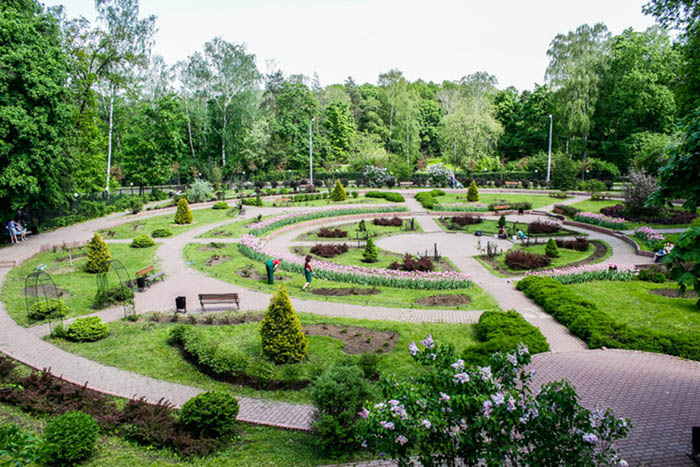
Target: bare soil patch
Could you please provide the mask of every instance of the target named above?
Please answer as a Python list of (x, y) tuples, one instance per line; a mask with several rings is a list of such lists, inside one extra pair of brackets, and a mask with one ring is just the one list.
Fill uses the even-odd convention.
[(375, 295), (381, 292), (379, 289), (371, 288), (372, 289), (351, 287), (349, 288), (327, 288), (311, 289), (311, 293), (318, 295), (327, 296), (340, 296), (363, 295)]
[[(237, 271), (238, 275), (244, 278), (251, 279), (258, 281), (267, 281), (267, 276), (258, 272), (252, 264)], [(290, 279), (290, 277), (277, 271), (274, 274), (275, 281), (285, 281)]]
[(242, 313), (221, 312), (217, 313), (209, 313), (198, 315), (190, 314), (186, 315), (180, 314), (174, 314), (156, 313), (143, 316), (139, 316), (137, 322), (151, 322), (156, 323), (179, 322), (194, 325), (235, 325), (261, 321), (264, 315), (261, 313)]
[(215, 251), (225, 247), (226, 245), (223, 243), (218, 243), (212, 242), (208, 244), (207, 245), (201, 246), (196, 250), (200, 251)]
[(326, 324), (304, 326), (303, 331), (306, 335), (325, 336), (340, 340), (344, 343), (343, 352), (350, 354), (373, 353), (387, 353), (393, 350), (396, 345), (399, 336), (397, 332), (393, 331), (384, 331), (352, 326), (343, 326)]
[(462, 294), (445, 294), (443, 295), (435, 295), (421, 298), (416, 300), (416, 303), (421, 305), (428, 306), (452, 306), (465, 305), (471, 303), (471, 299), (469, 296)]
[(669, 298), (698, 298), (698, 293), (694, 290), (687, 290), (682, 296), (679, 289), (671, 289), (661, 288), (659, 289), (652, 289), (648, 291), (652, 294), (657, 295)]
[[(25, 289), (25, 294), (32, 296), (44, 296), (44, 290), (40, 287), (38, 288), (34, 286), (30, 286)], [(56, 290), (59, 298), (67, 298), (70, 294), (66, 291), (62, 289), (57, 287)], [(49, 292), (49, 288), (47, 286), (46, 290), (47, 294)]]
[(231, 259), (231, 257), (230, 256), (226, 256), (212, 255), (205, 263), (206, 266), (211, 267), (221, 264)]

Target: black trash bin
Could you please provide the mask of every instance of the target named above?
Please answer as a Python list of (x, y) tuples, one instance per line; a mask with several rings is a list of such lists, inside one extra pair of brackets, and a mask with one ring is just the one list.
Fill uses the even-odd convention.
[(186, 313), (186, 297), (184, 296), (179, 296), (175, 298), (176, 308), (176, 313), (181, 312)]
[(136, 278), (136, 280), (137, 286), (139, 290), (142, 290), (146, 288), (146, 277), (144, 276), (140, 276)]

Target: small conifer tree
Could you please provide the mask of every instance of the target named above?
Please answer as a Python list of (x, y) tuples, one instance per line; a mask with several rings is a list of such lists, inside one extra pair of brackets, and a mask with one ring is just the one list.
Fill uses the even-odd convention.
[(472, 180), (470, 185), (469, 186), (467, 194), (467, 200), (470, 202), (478, 202), (480, 198), (477, 186), (475, 180)]
[(367, 238), (366, 245), (363, 254), (363, 259), (365, 262), (372, 263), (377, 261), (378, 257), (378, 251), (376, 247), (372, 238)]
[(553, 258), (555, 258), (559, 256), (558, 246), (557, 248), (556, 241), (552, 238), (550, 238), (546, 244), (545, 247), (545, 252), (546, 256)]
[(505, 227), (506, 225), (506, 220), (505, 215), (501, 215), (499, 218), (498, 222), (498, 226), (501, 227)]
[(358, 231), (363, 232), (367, 232), (366, 223), (364, 219), (360, 221), (358, 227)]
[(342, 184), (339, 179), (337, 179), (334, 187), (330, 195), (331, 200), (336, 202), (343, 201), (347, 200), (347, 194)]
[(183, 197), (178, 201), (176, 214), (175, 215), (175, 224), (191, 224), (193, 221), (193, 216), (186, 198)]
[(86, 271), (90, 273), (96, 273), (107, 272), (110, 266), (109, 262), (111, 259), (111, 254), (107, 244), (103, 240), (99, 233), (95, 232), (93, 237), (87, 246), (87, 258)]
[(260, 331), (262, 347), (262, 354), (277, 364), (298, 363), (305, 358), (308, 346), (308, 340), (302, 331), (302, 327), (299, 319), (291, 304), (290, 299), (284, 286), (280, 286), (277, 293), (271, 298), (270, 303), (260, 326)]

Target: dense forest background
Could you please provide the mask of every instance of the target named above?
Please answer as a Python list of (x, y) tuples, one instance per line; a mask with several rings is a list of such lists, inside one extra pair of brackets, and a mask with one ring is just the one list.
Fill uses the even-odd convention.
[(682, 143), (681, 122), (700, 105), (700, 6), (696, 0), (652, 0), (643, 10), (657, 18), (658, 25), (643, 31), (627, 30), (613, 37), (604, 24), (586, 25), (555, 36), (546, 52), (550, 60), (542, 84), (528, 90), (500, 89), (496, 78), (487, 71), (473, 72), (454, 82), (407, 81), (399, 69), (380, 74), (376, 83), (357, 83), (349, 76), (345, 82), (322, 87), (317, 76), (285, 75), (279, 70), (258, 70), (254, 54), (242, 43), (230, 43), (215, 37), (183, 62), (169, 64), (151, 53), (157, 18), (140, 16), (138, 0), (96, 0), (97, 22), (68, 18), (62, 9), (45, 9), (35, 0), (5, 0), (0, 7), (0, 203), (3, 219), (18, 209), (52, 209), (69, 204), (74, 193), (100, 193), (116, 187), (185, 182), (200, 174), (207, 179), (217, 170), (226, 178), (265, 176), (269, 178), (308, 169), (309, 135), (312, 131), (315, 165), (329, 171), (362, 171), (367, 164), (387, 168), (400, 180), (439, 161), (460, 171), (530, 170), (545, 165), (551, 115), (555, 164), (562, 168), (575, 164), (576, 170), (597, 169), (624, 174), (633, 166), (655, 175), (665, 162), (669, 148)]

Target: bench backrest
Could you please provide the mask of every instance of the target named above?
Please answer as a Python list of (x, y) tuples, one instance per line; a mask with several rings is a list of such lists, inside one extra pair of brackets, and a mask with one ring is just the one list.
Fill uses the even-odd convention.
[(519, 185), (519, 182), (509, 181), (507, 181), (506, 180), (505, 185), (510, 186), (515, 186)]
[(510, 208), (510, 205), (503, 205), (499, 206), (495, 206), (493, 207), (494, 211), (501, 210), (505, 210)]
[(151, 265), (147, 267), (140, 270), (136, 272), (136, 276), (140, 276), (147, 275), (153, 272), (155, 269), (154, 265)]
[(199, 301), (228, 301), (232, 300), (237, 302), (239, 298), (238, 293), (230, 293), (226, 294), (199, 294)]

